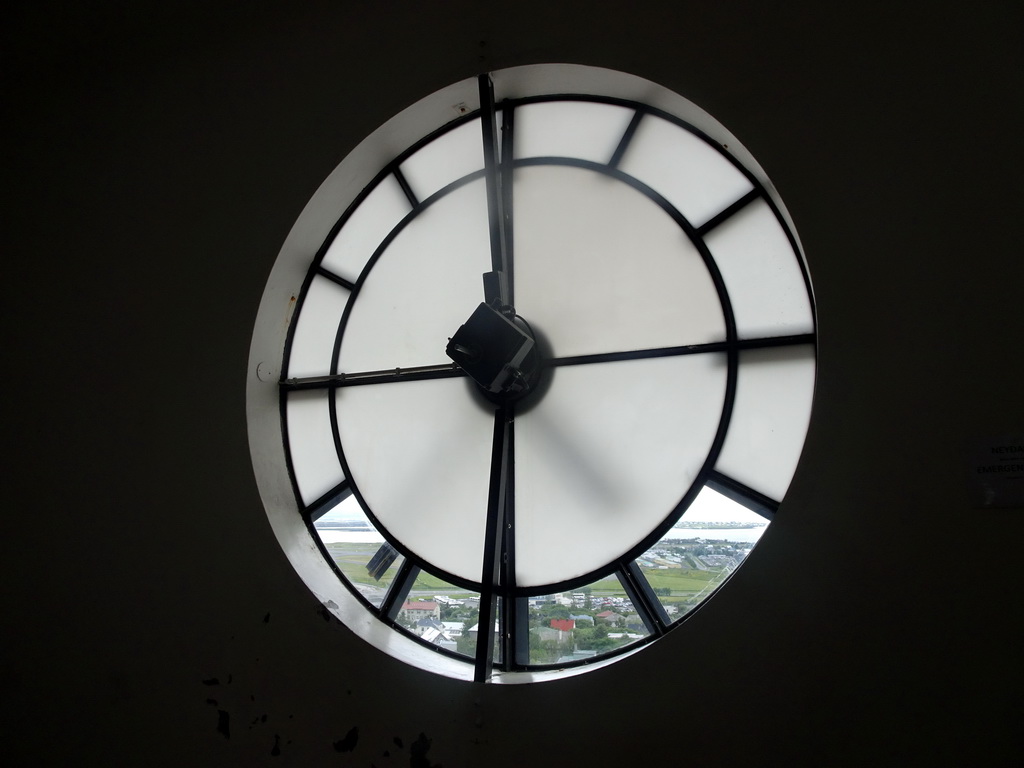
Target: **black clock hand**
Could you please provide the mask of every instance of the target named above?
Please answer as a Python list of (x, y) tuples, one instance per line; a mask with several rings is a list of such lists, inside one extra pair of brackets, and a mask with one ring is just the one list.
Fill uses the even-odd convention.
[(497, 127), (497, 110), (492, 82), (486, 73), (478, 77), (481, 110), (480, 114), (485, 173), (491, 270), (483, 275), (484, 301), (450, 339), (445, 353), (478, 384), (487, 397), (498, 404), (507, 404), (528, 394), (539, 376), (541, 365), (533, 332), (525, 321), (517, 325), (513, 294), (510, 215), (511, 211), (512, 135), (512, 108), (506, 106), (503, 112), (502, 150), (499, 154)]
[(511, 265), (506, 228), (504, 185), (508, 182), (503, 177), (502, 168), (510, 169), (509, 161), (511, 152), (510, 141), (506, 142), (504, 163), (500, 160), (497, 131), (497, 113), (492, 82), (488, 74), (481, 74), (478, 79), (481, 109), (481, 122), (488, 214), (489, 235), (491, 256), (491, 272), (484, 274), (484, 302), (514, 315), (513, 300), (510, 283)]
[(513, 424), (512, 405), (497, 408), (495, 415), (488, 494), (481, 582), (480, 608), (475, 659), (475, 680), (482, 683), (492, 674), (495, 628), (498, 618), (497, 596), (500, 589), (509, 586), (504, 583), (507, 576), (502, 566), (512, 535), (509, 507), (513, 493), (511, 486), (513, 475), (513, 451), (511, 447)]
[(448, 363), (434, 365), (351, 372), (342, 372), (332, 375), (287, 378), (280, 381), (280, 386), (287, 391), (318, 389), (387, 383), (402, 381), (413, 381), (464, 376), (464, 371), (456, 365)]

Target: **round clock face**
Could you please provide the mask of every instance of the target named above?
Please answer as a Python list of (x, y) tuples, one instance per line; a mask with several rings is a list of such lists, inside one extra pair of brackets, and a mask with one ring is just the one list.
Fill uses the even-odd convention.
[[(756, 164), (725, 130), (692, 104), (636, 78), (583, 67), (549, 66), (506, 70), (453, 86), (409, 109), (361, 145), (318, 192), (284, 248), (264, 299), (254, 341), (249, 403), (251, 441), (262, 493), (279, 538), (306, 582), (351, 627), (389, 652), (447, 674), (483, 680), (591, 666), (663, 636), (731, 575), (767, 527), (795, 471), (808, 423), (815, 368), (815, 325), (809, 279), (789, 217)], [(328, 600), (325, 564), (347, 595)], [(302, 534), (314, 541), (323, 560), (313, 565)], [(285, 329), (273, 321), (292, 309)]]

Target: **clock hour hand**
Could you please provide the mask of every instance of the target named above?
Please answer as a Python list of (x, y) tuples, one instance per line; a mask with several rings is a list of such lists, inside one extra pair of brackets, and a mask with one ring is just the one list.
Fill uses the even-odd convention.
[(505, 228), (506, 222), (504, 204), (502, 171), (500, 161), (497, 128), (497, 112), (494, 97), (493, 84), (488, 74), (483, 74), (478, 77), (481, 111), (481, 123), (488, 213), (488, 223), (492, 270), (483, 276), (485, 302), (503, 311), (510, 317), (514, 315), (511, 287), (509, 278), (511, 264)]

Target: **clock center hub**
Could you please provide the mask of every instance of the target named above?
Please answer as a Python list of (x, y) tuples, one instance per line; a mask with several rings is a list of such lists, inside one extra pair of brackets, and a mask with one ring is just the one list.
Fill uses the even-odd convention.
[(446, 353), (477, 385), (485, 396), (494, 403), (502, 404), (519, 400), (534, 390), (542, 371), (542, 359), (535, 335), (527, 322), (509, 308), (507, 312), (500, 311), (486, 303), (481, 303), (466, 321), (447, 342)]

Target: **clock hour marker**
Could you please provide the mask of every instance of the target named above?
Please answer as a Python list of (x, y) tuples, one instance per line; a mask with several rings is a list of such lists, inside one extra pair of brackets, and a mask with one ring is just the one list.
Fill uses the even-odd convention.
[(714, 469), (708, 476), (707, 486), (770, 521), (778, 507), (778, 502), (726, 475)]
[(322, 276), (334, 282), (350, 291), (354, 289), (355, 284), (341, 276), (321, 266), (317, 268), (317, 274)]
[(753, 189), (714, 216), (705, 223), (696, 229), (697, 235), (702, 237), (724, 221), (731, 217), (747, 205), (760, 197), (760, 193), (758, 189)]
[(644, 114), (643, 110), (637, 109), (634, 113), (613, 154), (608, 163), (609, 168), (616, 168), (620, 163), (634, 136)]
[(420, 202), (411, 188), (400, 168), (395, 168), (393, 172), (394, 176), (405, 195), (410, 205), (414, 209), (420, 205)]
[(315, 522), (325, 514), (336, 507), (351, 495), (351, 487), (347, 480), (342, 481), (318, 499), (313, 502), (306, 507), (303, 513), (311, 522)]

